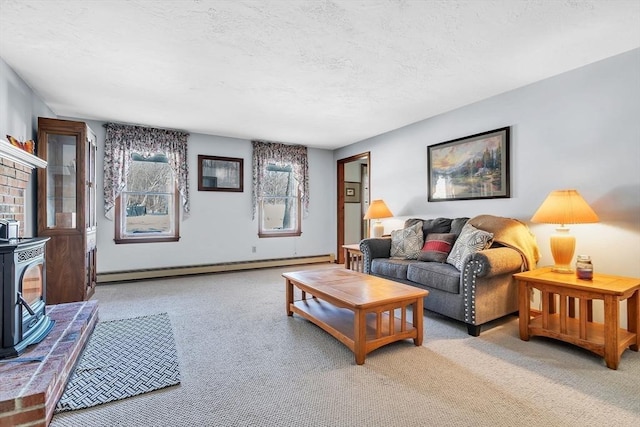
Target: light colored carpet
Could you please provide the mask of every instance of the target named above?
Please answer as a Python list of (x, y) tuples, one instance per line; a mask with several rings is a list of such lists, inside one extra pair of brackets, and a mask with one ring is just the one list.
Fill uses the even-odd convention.
[(403, 426), (604, 426), (636, 426), (640, 424), (640, 358), (637, 352), (624, 351), (618, 371), (607, 369), (600, 357), (566, 344), (539, 337), (526, 342), (519, 340), (516, 316), (498, 321), (476, 338), (467, 335), (464, 325), (425, 311), (425, 339), (422, 347), (415, 347), (411, 339), (384, 347), (368, 354), (364, 365), (356, 365), (351, 351), (313, 324), (297, 316), (285, 316), (285, 287), (281, 272), (313, 268), (336, 268), (326, 265), (270, 269), (98, 286), (95, 297), (99, 302), (101, 321), (167, 312), (173, 324), (181, 372), (181, 385), (88, 409), (54, 415), (52, 426)]
[(166, 313), (102, 322), (96, 325), (55, 409), (55, 413), (86, 408), (134, 396), (178, 384), (180, 379), (177, 355), (170, 319)]

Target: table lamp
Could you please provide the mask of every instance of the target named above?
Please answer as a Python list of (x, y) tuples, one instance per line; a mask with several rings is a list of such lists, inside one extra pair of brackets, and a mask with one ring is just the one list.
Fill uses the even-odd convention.
[(378, 199), (372, 201), (364, 217), (365, 220), (375, 219), (376, 221), (373, 228), (373, 237), (382, 237), (384, 231), (384, 227), (379, 219), (384, 218), (392, 217), (393, 215), (385, 203), (382, 199)]
[(594, 223), (599, 221), (598, 216), (576, 190), (557, 190), (550, 193), (530, 220), (535, 223), (540, 223), (561, 224), (556, 230), (558, 233), (551, 236), (550, 241), (551, 251), (555, 264), (551, 271), (563, 273), (572, 273), (573, 269), (570, 267), (575, 249), (575, 237), (569, 234), (569, 228), (564, 225), (569, 224)]

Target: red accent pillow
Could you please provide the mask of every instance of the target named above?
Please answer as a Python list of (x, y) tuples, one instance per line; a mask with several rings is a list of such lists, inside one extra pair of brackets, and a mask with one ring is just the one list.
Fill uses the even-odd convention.
[(427, 235), (423, 248), (418, 256), (418, 260), (423, 261), (427, 261), (445, 263), (457, 236), (453, 233), (432, 233)]

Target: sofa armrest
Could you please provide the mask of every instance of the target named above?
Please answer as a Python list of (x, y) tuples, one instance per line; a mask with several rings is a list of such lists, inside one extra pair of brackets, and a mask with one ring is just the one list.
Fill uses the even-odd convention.
[(497, 247), (484, 250), (474, 254), (466, 262), (461, 273), (461, 293), (464, 299), (464, 321), (469, 325), (479, 325), (488, 321), (517, 310), (517, 289), (512, 274), (521, 271), (524, 267), (524, 261), (519, 252), (514, 249), (506, 247)]
[(363, 273), (370, 274), (371, 263), (374, 258), (389, 258), (391, 249), (391, 239), (387, 238), (370, 238), (361, 240), (360, 245), (360, 250), (363, 254)]
[(487, 278), (503, 274), (517, 272), (521, 271), (523, 264), (523, 259), (519, 252), (511, 248), (505, 247), (497, 247), (484, 250), (476, 253), (471, 256), (467, 263), (475, 263), (473, 270), (476, 277), (483, 277)]

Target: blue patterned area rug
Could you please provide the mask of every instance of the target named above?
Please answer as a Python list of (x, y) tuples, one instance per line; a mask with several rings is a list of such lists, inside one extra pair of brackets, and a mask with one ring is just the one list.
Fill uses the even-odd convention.
[(180, 383), (180, 374), (175, 343), (169, 318), (166, 313), (155, 315), (97, 323), (95, 328), (56, 408), (55, 413), (86, 408), (167, 387)]

